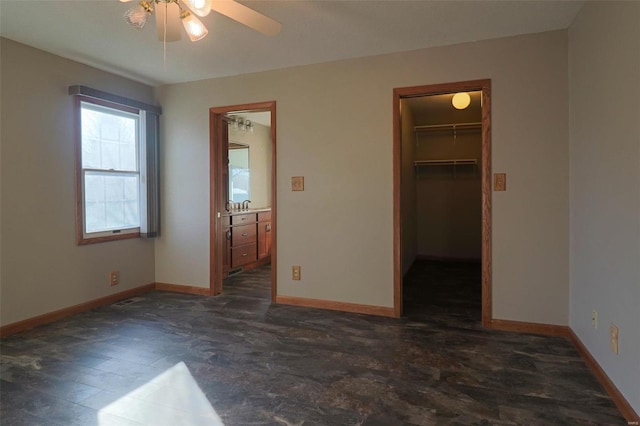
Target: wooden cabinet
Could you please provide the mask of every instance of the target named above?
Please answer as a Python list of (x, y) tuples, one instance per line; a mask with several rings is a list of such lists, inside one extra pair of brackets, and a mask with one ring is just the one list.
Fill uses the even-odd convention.
[(252, 214), (241, 214), (233, 215), (229, 218), (231, 218), (231, 224), (234, 225), (242, 225), (252, 223), (256, 223), (257, 219), (257, 215), (254, 213), (250, 213)]
[(256, 242), (251, 244), (238, 247), (232, 247), (231, 252), (231, 264), (233, 268), (245, 265), (257, 261), (257, 255)]
[(258, 213), (258, 226), (257, 253), (258, 259), (264, 259), (270, 257), (271, 251), (271, 212), (270, 211), (266, 212), (262, 212)]
[(252, 223), (248, 223), (246, 217), (241, 221), (242, 225), (233, 226), (231, 229), (231, 267), (233, 268), (251, 263), (257, 261), (257, 226), (255, 220), (255, 215), (252, 215), (254, 218)]
[(223, 275), (226, 276), (231, 267), (231, 228), (227, 226), (224, 230), (224, 238), (223, 261)]
[(257, 231), (255, 222), (252, 224), (248, 224), (244, 225), (236, 226), (232, 228), (231, 241), (232, 248), (249, 244), (257, 242)]
[(230, 227), (231, 221), (231, 217), (227, 215), (222, 216), (223, 238), (223, 248), (222, 252), (223, 260), (222, 265), (223, 271), (223, 275), (226, 276), (231, 266), (231, 231)]
[(271, 211), (261, 211), (256, 213), (232, 213), (223, 219), (225, 245), (223, 252), (223, 271), (226, 276), (230, 271), (248, 270), (266, 264), (270, 261), (271, 243)]

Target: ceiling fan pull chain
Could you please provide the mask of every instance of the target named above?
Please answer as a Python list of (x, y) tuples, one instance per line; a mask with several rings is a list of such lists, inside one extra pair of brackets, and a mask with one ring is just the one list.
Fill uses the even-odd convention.
[(165, 7), (164, 21), (163, 38), (163, 64), (165, 72), (167, 71), (167, 61), (166, 48), (167, 40), (166, 42), (167, 32), (167, 21), (168, 7), (168, 3), (166, 2), (164, 3)]

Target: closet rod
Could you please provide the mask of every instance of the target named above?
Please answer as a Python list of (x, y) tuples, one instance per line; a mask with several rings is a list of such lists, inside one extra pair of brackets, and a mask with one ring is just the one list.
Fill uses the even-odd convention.
[(482, 122), (470, 122), (466, 123), (458, 123), (444, 124), (430, 125), (414, 126), (414, 132), (424, 131), (447, 130), (452, 129), (450, 130), (465, 129), (470, 129), (481, 128)]
[(418, 167), (423, 166), (445, 166), (468, 165), (477, 165), (477, 159), (447, 159), (445, 160), (422, 160), (414, 161), (414, 166)]

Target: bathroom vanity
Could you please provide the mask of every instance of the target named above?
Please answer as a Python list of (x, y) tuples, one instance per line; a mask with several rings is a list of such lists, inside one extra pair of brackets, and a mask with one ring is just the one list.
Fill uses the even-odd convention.
[(223, 276), (227, 276), (270, 263), (271, 235), (271, 208), (264, 209), (257, 209), (235, 210), (225, 213), (223, 217), (223, 223), (225, 239), (225, 246), (223, 264)]

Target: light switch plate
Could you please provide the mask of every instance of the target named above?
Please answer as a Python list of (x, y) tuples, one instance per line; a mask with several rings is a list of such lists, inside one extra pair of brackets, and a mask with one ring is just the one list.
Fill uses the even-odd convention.
[(616, 354), (619, 354), (619, 331), (618, 327), (613, 324), (611, 324), (610, 329), (610, 346), (611, 350)]
[(494, 191), (506, 191), (506, 173), (495, 173), (494, 176)]
[(296, 265), (294, 266), (292, 266), (292, 280), (301, 280), (301, 270), (300, 266)]
[(291, 178), (291, 181), (292, 191), (304, 191), (304, 177), (302, 176), (295, 176)]

